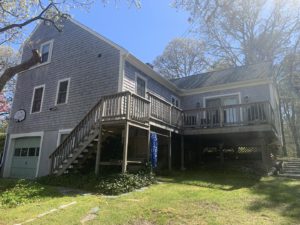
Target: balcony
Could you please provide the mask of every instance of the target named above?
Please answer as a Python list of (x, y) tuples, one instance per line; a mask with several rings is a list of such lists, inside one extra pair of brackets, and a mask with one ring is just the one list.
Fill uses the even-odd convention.
[(122, 92), (112, 95), (104, 96), (102, 99), (102, 113), (101, 118), (104, 123), (125, 120), (145, 126), (154, 125), (164, 128), (176, 131), (183, 131), (187, 134), (220, 132), (237, 131), (259, 131), (267, 129), (271, 130), (271, 129), (275, 130), (275, 119), (274, 112), (269, 102), (256, 102), (252, 103), (223, 106), (211, 108), (200, 108), (189, 110), (182, 110), (172, 105), (168, 102), (157, 96), (150, 93), (147, 94), (147, 99), (129, 92)]

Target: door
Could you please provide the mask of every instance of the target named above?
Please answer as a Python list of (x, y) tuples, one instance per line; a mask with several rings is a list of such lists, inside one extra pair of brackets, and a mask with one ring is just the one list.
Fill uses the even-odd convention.
[(12, 160), (10, 176), (14, 178), (33, 178), (36, 176), (36, 172), (38, 159), (40, 152), (40, 137), (28, 137), (26, 138), (20, 138), (14, 139), (13, 157)]
[(220, 121), (220, 115), (219, 108), (221, 105), (221, 99), (219, 98), (214, 98), (212, 99), (207, 99), (206, 102), (207, 112), (207, 116), (206, 121), (208, 125), (214, 127), (219, 125)]
[(225, 106), (232, 106), (230, 107), (225, 107), (224, 110), (224, 123), (227, 124), (234, 124), (238, 122), (239, 115), (240, 109), (237, 107), (233, 106), (233, 105), (237, 105), (239, 103), (238, 98), (238, 96), (227, 96), (229, 97), (225, 97), (222, 99), (223, 101), (222, 105)]

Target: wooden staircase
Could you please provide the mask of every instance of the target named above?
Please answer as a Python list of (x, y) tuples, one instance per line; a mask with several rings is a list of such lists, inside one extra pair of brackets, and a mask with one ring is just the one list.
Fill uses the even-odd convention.
[(100, 140), (99, 135), (100, 129), (102, 125), (111, 123), (124, 121), (137, 123), (141, 125), (149, 126), (150, 108), (150, 103), (148, 100), (129, 92), (122, 92), (111, 95), (103, 96), (100, 100), (85, 116), (50, 156), (51, 162), (51, 173), (59, 176), (65, 173), (79, 169), (86, 159), (92, 155), (90, 154), (95, 152), (95, 148)]

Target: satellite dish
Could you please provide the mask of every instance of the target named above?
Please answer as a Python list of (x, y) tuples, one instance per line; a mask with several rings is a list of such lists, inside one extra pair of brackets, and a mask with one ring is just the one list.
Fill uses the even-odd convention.
[(22, 110), (18, 110), (14, 115), (14, 118), (15, 122), (20, 122), (24, 120), (25, 120), (26, 116), (26, 113), (24, 109), (20, 109)]

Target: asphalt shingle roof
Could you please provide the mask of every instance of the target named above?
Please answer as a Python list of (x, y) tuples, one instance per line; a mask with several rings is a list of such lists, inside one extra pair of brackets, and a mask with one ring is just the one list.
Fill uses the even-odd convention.
[(271, 77), (271, 65), (268, 63), (262, 63), (258, 64), (231, 68), (219, 71), (210, 72), (194, 75), (182, 78), (173, 79), (169, 80), (174, 83), (178, 88), (183, 89), (192, 89), (204, 87), (213, 86), (230, 83), (258, 79), (265, 79)]

